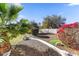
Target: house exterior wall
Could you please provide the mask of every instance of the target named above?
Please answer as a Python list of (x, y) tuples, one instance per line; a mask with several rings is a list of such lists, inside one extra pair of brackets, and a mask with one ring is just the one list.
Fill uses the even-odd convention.
[(39, 33), (51, 33), (56, 34), (58, 29), (41, 29), (40, 28)]

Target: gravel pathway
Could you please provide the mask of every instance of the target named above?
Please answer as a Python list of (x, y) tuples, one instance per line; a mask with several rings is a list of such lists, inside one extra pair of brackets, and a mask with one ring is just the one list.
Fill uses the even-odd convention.
[(11, 53), (10, 56), (62, 56), (55, 51), (50, 48), (48, 50), (44, 51), (38, 51), (37, 49), (30, 47), (26, 45), (16, 45), (16, 47), (14, 49), (13, 48)]
[(48, 48), (49, 47), (40, 42), (33, 40), (26, 40), (28, 41), (23, 41), (18, 44), (19, 46), (19, 44), (22, 45), (26, 45), (30, 47), (35, 48), (40, 51), (46, 51)]

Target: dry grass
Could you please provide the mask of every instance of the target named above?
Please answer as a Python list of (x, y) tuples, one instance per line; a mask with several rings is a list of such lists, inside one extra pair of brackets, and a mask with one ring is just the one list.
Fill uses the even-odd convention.
[(11, 45), (15, 45), (21, 41), (23, 40), (24, 35), (19, 35), (19, 36), (11, 40), (10, 41)]

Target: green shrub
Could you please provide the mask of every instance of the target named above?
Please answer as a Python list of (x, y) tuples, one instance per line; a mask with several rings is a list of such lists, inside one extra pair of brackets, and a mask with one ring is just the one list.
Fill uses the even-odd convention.
[(53, 45), (57, 45), (58, 43), (62, 44), (62, 42), (58, 39), (53, 39), (48, 42), (51, 43)]

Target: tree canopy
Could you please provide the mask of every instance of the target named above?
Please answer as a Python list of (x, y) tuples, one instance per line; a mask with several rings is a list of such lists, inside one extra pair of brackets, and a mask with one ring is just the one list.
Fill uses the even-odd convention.
[(42, 26), (44, 28), (59, 28), (60, 27), (65, 23), (66, 19), (60, 16), (54, 15), (52, 16), (46, 16), (44, 19)]

